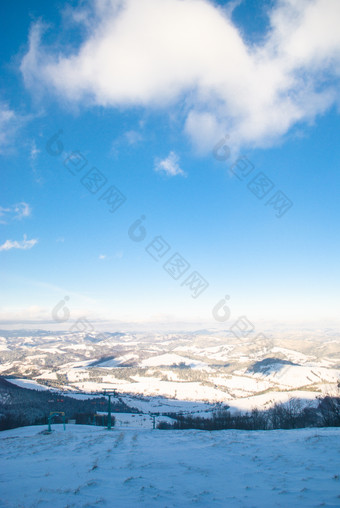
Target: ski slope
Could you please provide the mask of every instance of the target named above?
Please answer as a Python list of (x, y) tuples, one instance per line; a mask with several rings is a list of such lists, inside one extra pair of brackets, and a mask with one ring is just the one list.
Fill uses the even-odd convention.
[(215, 432), (189, 430), (185, 431), (116, 428), (110, 431), (97, 427), (68, 425), (65, 432), (60, 425), (53, 425), (54, 431), (51, 435), (42, 434), (43, 426), (20, 428), (0, 433), (1, 507), (89, 507), (100, 506), (129, 508), (137, 506), (170, 508), (198, 506), (271, 508), (276, 507), (334, 507), (340, 505), (340, 429), (307, 429), (283, 431), (262, 431), (250, 432), (230, 430)]

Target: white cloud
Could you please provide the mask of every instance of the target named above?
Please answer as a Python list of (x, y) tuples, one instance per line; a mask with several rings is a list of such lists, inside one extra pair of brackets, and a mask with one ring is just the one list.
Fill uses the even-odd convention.
[(221, 139), (221, 133), (224, 134), (231, 129), (223, 126), (223, 122), (217, 119), (215, 114), (207, 112), (199, 112), (192, 110), (187, 116), (185, 124), (185, 131), (191, 138), (199, 153), (206, 153)]
[(21, 120), (16, 113), (12, 110), (4, 103), (0, 103), (0, 153), (2, 153), (7, 146), (11, 143), (17, 130), (21, 125)]
[(296, 122), (309, 121), (339, 100), (340, 57), (339, 0), (278, 0), (269, 13), (270, 28), (263, 42), (253, 45), (247, 44), (232, 21), (230, 12), (205, 0), (96, 0), (92, 13), (89, 7), (73, 11), (73, 20), (86, 26), (86, 38), (78, 49), (63, 55), (61, 49), (45, 48), (41, 41), (43, 28), (41, 24), (34, 25), (30, 37), (30, 47), (22, 62), (21, 68), (27, 86), (35, 89), (40, 85), (73, 102), (110, 107), (127, 106), (164, 107), (185, 99), (186, 114), (185, 131), (198, 147), (208, 149), (226, 132), (231, 133), (234, 145), (265, 146), (274, 142), (285, 134)]
[(141, 133), (137, 131), (133, 130), (128, 130), (130, 131), (125, 132), (124, 136), (126, 140), (129, 145), (134, 145), (142, 141), (143, 139), (143, 137)]
[(142, 133), (138, 131), (134, 130), (128, 130), (121, 135), (115, 139), (112, 145), (112, 153), (117, 156), (121, 148), (126, 148), (126, 145), (129, 149), (135, 147), (143, 141), (144, 141), (144, 137)]
[(99, 260), (103, 260), (106, 259), (107, 256), (103, 254), (100, 254), (99, 256)]
[(30, 154), (30, 158), (32, 161), (36, 160), (36, 159), (38, 155), (41, 151), (37, 148), (35, 141), (32, 141), (31, 145)]
[(15, 204), (8, 207), (0, 207), (0, 224), (6, 224), (12, 220), (20, 220), (30, 216), (32, 211), (30, 205), (24, 202), (19, 203)]
[(172, 151), (168, 155), (165, 159), (156, 161), (155, 164), (155, 171), (159, 172), (163, 172), (167, 174), (169, 176), (173, 176), (180, 175), (185, 176), (185, 174), (178, 164), (179, 160), (178, 156)]
[(25, 234), (24, 237), (22, 241), (20, 241), (6, 240), (5, 243), (0, 246), (0, 251), (5, 251), (13, 249), (17, 249), (26, 250), (30, 249), (39, 242), (37, 241), (39, 240), (35, 239), (27, 240), (27, 236)]
[(41, 153), (41, 150), (37, 148), (35, 140), (34, 139), (31, 143), (30, 150), (30, 164), (36, 183), (41, 184), (43, 183), (43, 180), (39, 173), (37, 162), (38, 155)]

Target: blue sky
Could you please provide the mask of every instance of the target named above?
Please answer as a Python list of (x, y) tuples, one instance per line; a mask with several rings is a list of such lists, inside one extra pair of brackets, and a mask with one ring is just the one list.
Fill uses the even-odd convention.
[[(338, 321), (339, 295), (339, 114), (340, 38), (336, 22), (340, 13), (337, 0), (262, 2), (211, 2), (203, 0), (107, 0), (88, 2), (2, 2), (0, 9), (5, 25), (2, 34), (0, 97), (0, 159), (3, 182), (0, 195), (0, 319), (2, 323), (34, 322), (35, 326), (52, 320), (52, 310), (65, 296), (72, 320), (85, 315), (90, 322), (101, 320), (123, 323), (189, 323), (228, 327), (241, 315), (253, 323), (276, 322), (332, 323)], [(216, 320), (211, 311), (228, 294), (229, 320)], [(130, 227), (143, 216), (142, 231), (136, 226), (134, 234)]]

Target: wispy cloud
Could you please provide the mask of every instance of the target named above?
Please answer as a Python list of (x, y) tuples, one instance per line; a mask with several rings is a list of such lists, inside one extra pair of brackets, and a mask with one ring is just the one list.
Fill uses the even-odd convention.
[(130, 146), (133, 145), (135, 145), (140, 142), (143, 141), (143, 135), (139, 132), (134, 130), (130, 130), (126, 132), (125, 132), (124, 136), (127, 142)]
[(35, 245), (38, 243), (38, 239), (34, 239), (28, 240), (26, 235), (24, 235), (23, 240), (20, 241), (6, 240), (5, 243), (0, 246), (0, 251), (5, 251), (13, 249), (17, 249), (26, 250), (30, 249)]
[(107, 258), (108, 257), (104, 254), (100, 254), (98, 259), (101, 260), (103, 260)]
[[(86, 26), (87, 38), (71, 53), (49, 50), (42, 43), (43, 27), (41, 23), (33, 25), (30, 36), (29, 50), (22, 61), (21, 68), (26, 85), (35, 91), (42, 86), (72, 102), (110, 107), (138, 106), (163, 108), (186, 98), (187, 110), (183, 128), (198, 147), (211, 148), (219, 137), (226, 132), (233, 132), (233, 142), (239, 145), (266, 146), (274, 143), (288, 132), (291, 127), (299, 122), (309, 121), (340, 101), (340, 32), (338, 28), (340, 13), (340, 0), (280, 0), (268, 3), (269, 30), (260, 43), (250, 44), (232, 20), (231, 12), (207, 0), (192, 1), (172, 0), (109, 0), (95, 2), (73, 11), (73, 20)], [(237, 1), (232, 6), (237, 9)]]
[(176, 152), (171, 151), (167, 157), (165, 159), (161, 160), (156, 160), (155, 164), (155, 168), (154, 168), (156, 172), (162, 172), (168, 175), (169, 176), (173, 176), (180, 175), (185, 176), (185, 172), (180, 168), (179, 163), (179, 157), (174, 153)]
[(5, 149), (12, 142), (15, 135), (17, 131), (21, 126), (22, 122), (22, 118), (18, 115), (6, 104), (0, 102), (0, 153), (2, 153)]
[(114, 140), (112, 146), (112, 153), (117, 156), (121, 149), (127, 149), (135, 148), (143, 142), (145, 138), (141, 132), (137, 130), (132, 129), (125, 132)]
[(8, 207), (0, 207), (0, 224), (6, 224), (13, 220), (20, 220), (30, 216), (32, 211), (30, 205), (24, 202), (19, 203), (15, 204)]
[(36, 183), (37, 183), (41, 185), (43, 182), (43, 180), (39, 173), (37, 165), (37, 160), (39, 153), (40, 155), (41, 150), (37, 148), (35, 140), (34, 139), (31, 143), (30, 150), (30, 164)]
[(40, 152), (40, 151), (37, 147), (35, 141), (32, 141), (30, 153), (30, 158), (32, 161), (36, 160), (37, 157)]

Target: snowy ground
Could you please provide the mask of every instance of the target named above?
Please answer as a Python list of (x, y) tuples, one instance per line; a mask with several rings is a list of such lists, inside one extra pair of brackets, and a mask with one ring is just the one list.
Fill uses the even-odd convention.
[(180, 406), (183, 411), (194, 410), (214, 409), (210, 404), (222, 404), (230, 406), (231, 411), (249, 411), (254, 408), (267, 409), (277, 402), (285, 402), (292, 397), (300, 399), (308, 405), (323, 395), (337, 393), (340, 373), (340, 336), (337, 330), (329, 328), (322, 330), (285, 331), (278, 333), (265, 329), (260, 333), (240, 341), (230, 332), (214, 330), (198, 330), (192, 333), (134, 332), (108, 332), (105, 338), (95, 333), (81, 332), (77, 333), (16, 330), (12, 332), (0, 329), (0, 374), (19, 386), (44, 390), (49, 386), (67, 392), (72, 396), (78, 392), (81, 398), (86, 393), (116, 390), (121, 397), (138, 401), (131, 407), (139, 407), (139, 399), (145, 411), (178, 411)]
[[(115, 412), (111, 414), (113, 414), (115, 418), (115, 430), (120, 429), (131, 429), (135, 430), (142, 429), (153, 429), (153, 417), (147, 414), (142, 414), (120, 413)], [(175, 420), (165, 416), (155, 416), (155, 426), (160, 422), (165, 422), (173, 424)], [(101, 414), (107, 415), (107, 412), (102, 412)], [(96, 412), (99, 414), (101, 412)]]
[[(129, 406), (144, 412), (159, 412), (163, 413), (174, 412), (189, 412), (197, 416), (210, 417), (212, 413), (221, 408), (221, 402), (216, 402), (222, 397), (218, 396), (216, 400), (212, 394), (210, 398), (206, 395), (217, 393), (215, 389), (204, 387), (199, 383), (185, 382), (177, 383), (166, 383), (154, 378), (148, 378), (145, 384), (140, 377), (138, 382), (123, 385), (118, 383), (110, 385), (108, 384), (82, 383), (81, 388), (89, 391), (85, 393), (70, 391), (62, 391), (63, 394), (80, 400), (102, 396), (103, 389), (110, 391), (118, 387), (120, 399)], [(224, 393), (223, 405), (229, 407), (231, 413), (248, 412), (255, 408), (268, 409), (276, 403), (287, 403), (291, 398), (299, 399), (303, 405), (316, 406), (319, 402), (318, 397), (322, 393), (305, 390), (292, 390), (286, 391), (273, 391), (269, 390), (264, 393), (251, 395), (247, 397), (244, 396), (245, 390), (243, 390), (243, 396), (238, 399), (233, 399)], [(8, 382), (24, 388), (43, 390), (49, 389), (33, 380), (6, 378)], [(143, 395), (139, 393), (165, 393), (167, 385), (171, 385), (168, 394), (176, 392), (177, 398), (165, 397), (160, 394), (151, 396)], [(246, 387), (248, 383), (257, 383), (254, 379), (241, 378)], [(337, 394), (331, 389), (325, 389), (324, 394)], [(236, 379), (231, 379), (227, 381), (231, 386)], [(52, 388), (51, 391), (59, 391)], [(222, 383), (222, 377), (219, 382)]]
[(54, 425), (54, 432), (48, 436), (40, 433), (45, 427), (28, 427), (0, 432), (1, 507), (92, 507), (96, 506), (119, 507), (176, 507), (198, 506), (271, 508), (276, 507), (340, 507), (340, 429), (311, 429), (255, 432), (233, 431), (206, 432), (202, 431), (165, 431), (145, 429), (136, 430), (120, 428), (108, 431), (98, 427), (68, 425), (65, 433), (60, 425)]
[(40, 384), (36, 381), (34, 380), (22, 379), (16, 378), (18, 379), (9, 378), (5, 380), (15, 385), (23, 388), (41, 391), (46, 391), (48, 390), (53, 391), (57, 391), (56, 389), (45, 386)]

